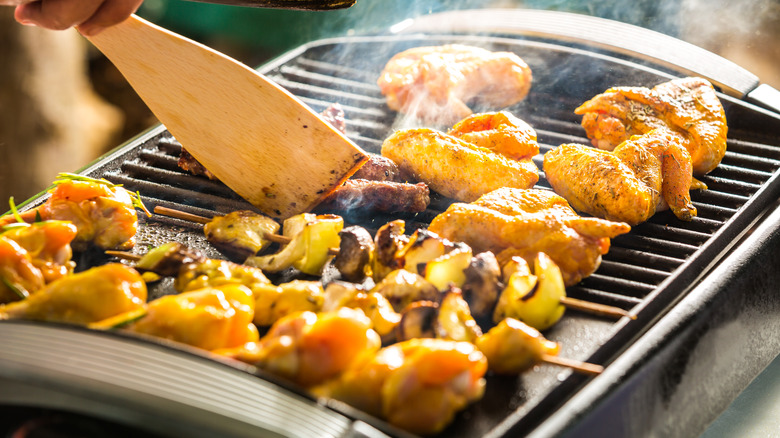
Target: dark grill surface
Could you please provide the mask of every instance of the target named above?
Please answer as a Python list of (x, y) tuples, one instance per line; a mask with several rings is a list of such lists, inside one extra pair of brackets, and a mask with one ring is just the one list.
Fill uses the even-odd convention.
[[(606, 365), (680, 299), (732, 245), (767, 206), (778, 197), (777, 171), (780, 163), (779, 119), (732, 98), (720, 95), (729, 119), (728, 151), (721, 165), (703, 179), (710, 189), (691, 193), (699, 215), (691, 222), (681, 222), (668, 212), (661, 213), (614, 240), (597, 273), (566, 291), (571, 296), (633, 310), (638, 319), (616, 321), (568, 311), (561, 322), (545, 334), (562, 344), (562, 355)], [(348, 136), (369, 152), (378, 153), (383, 140), (395, 129), (414, 126), (387, 108), (375, 82), (386, 61), (394, 54), (409, 47), (457, 42), (518, 53), (532, 68), (535, 80), (527, 99), (509, 110), (536, 128), (542, 153), (565, 142), (589, 143), (573, 110), (582, 102), (614, 85), (651, 86), (669, 79), (674, 75), (614, 58), (548, 42), (490, 37), (427, 36), (375, 37), (321, 41), (301, 48), (262, 68), (263, 72), (319, 112), (335, 101), (346, 110)], [(176, 165), (180, 146), (162, 127), (145, 134), (85, 171), (139, 191), (148, 207), (162, 205), (206, 216), (252, 207), (221, 184), (183, 173)], [(508, 430), (523, 431), (540, 421), (588, 380), (553, 366), (541, 366), (515, 379), (489, 377), (485, 398), (460, 415), (444, 436), (500, 435)], [(144, 220), (136, 250), (140, 253), (167, 240), (178, 240), (217, 256), (203, 241), (200, 226), (156, 216)], [(407, 220), (407, 233), (427, 224), (452, 201), (434, 195), (429, 211), (413, 216), (344, 217), (373, 231), (390, 219), (401, 218)], [(547, 181), (542, 177), (537, 187), (549, 189)], [(541, 170), (542, 154), (534, 160)]]

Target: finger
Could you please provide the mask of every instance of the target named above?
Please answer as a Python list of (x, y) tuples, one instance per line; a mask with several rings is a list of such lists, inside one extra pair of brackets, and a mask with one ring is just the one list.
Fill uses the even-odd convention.
[(95, 14), (104, 0), (82, 1), (84, 0), (39, 0), (18, 6), (15, 11), (15, 19), (21, 23), (26, 24), (34, 24), (48, 29), (59, 30), (63, 30), (82, 23)]
[(79, 32), (86, 36), (91, 36), (96, 34), (108, 27), (120, 23), (126, 19), (139, 8), (143, 0), (117, 0), (113, 1), (106, 1), (100, 7), (90, 18), (78, 26)]

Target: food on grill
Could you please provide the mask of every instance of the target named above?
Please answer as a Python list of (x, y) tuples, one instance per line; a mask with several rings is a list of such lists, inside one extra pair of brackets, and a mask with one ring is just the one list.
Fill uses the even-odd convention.
[(362, 310), (371, 321), (372, 327), (380, 336), (383, 343), (389, 343), (395, 341), (394, 332), (401, 319), (401, 315), (395, 311), (389, 301), (378, 292), (362, 290), (353, 283), (337, 281), (328, 283), (324, 293), (324, 301), (321, 310), (325, 312), (337, 310), (342, 307), (347, 307)]
[(264, 327), (270, 326), (277, 321), (288, 315), (304, 311), (318, 312), (323, 310), (324, 294), (322, 283), (318, 281), (293, 280), (279, 285), (268, 283), (255, 283), (251, 288), (255, 298), (255, 304), (254, 323), (259, 326)]
[(347, 179), (344, 184), (338, 187), (330, 194), (315, 208), (319, 211), (338, 211), (361, 215), (383, 213), (397, 213), (401, 212), (414, 213), (425, 211), (430, 202), (429, 187), (424, 183), (413, 184), (389, 181), (374, 181), (362, 179)]
[(455, 124), (447, 134), (453, 136), (482, 148), (486, 148), (492, 151), (516, 160), (533, 157), (539, 153), (536, 132), (530, 125), (506, 111), (476, 114), (467, 117)]
[(512, 159), (488, 149), (479, 147), (458, 138), (432, 129), (421, 128), (397, 131), (384, 141), (381, 154), (397, 163), (402, 172), (409, 175), (412, 179), (425, 182), (433, 190), (447, 197), (466, 202), (471, 202), (486, 193), (502, 187), (529, 188), (535, 185), (539, 177), (539, 171), (530, 156), (520, 160)]
[(467, 302), (463, 299), (461, 290), (453, 285), (443, 295), (439, 303), (428, 301), (419, 301), (408, 307), (401, 313), (402, 318), (398, 327), (397, 335), (399, 342), (417, 337), (432, 337), (449, 340), (469, 342), (474, 343), (478, 337), (482, 335), (482, 330), (473, 317)]
[(247, 210), (241, 210), (229, 213), (223, 216), (217, 216), (204, 225), (204, 233), (208, 242), (232, 260), (243, 262), (247, 258), (254, 255), (270, 246), (272, 242), (266, 237), (279, 231), (280, 225), (277, 221), (267, 216)]
[(526, 260), (521, 257), (513, 257), (505, 263), (502, 270), (505, 286), (498, 299), (493, 315), (493, 320), (496, 324), (507, 318), (517, 319), (538, 330), (546, 330), (558, 322), (563, 315), (565, 310), (562, 300), (566, 295), (564, 281), (560, 270), (553, 260), (541, 251), (533, 258), (533, 272)]
[(70, 243), (76, 236), (77, 228), (70, 222), (49, 220), (30, 224), (23, 223), (13, 224), (0, 228), (0, 304), (22, 299), (41, 288), (45, 284), (73, 273), (75, 262), (71, 260), (72, 254)]
[(545, 360), (545, 356), (557, 356), (560, 349), (558, 344), (548, 340), (536, 329), (516, 319), (510, 318), (505, 318), (487, 332), (476, 340), (476, 344), (480, 351), (486, 356), (488, 364), (490, 370), (498, 374), (518, 374)]
[(340, 241), (338, 253), (333, 260), (333, 264), (339, 272), (344, 280), (355, 282), (360, 282), (368, 276), (371, 276), (371, 266), (373, 255), (375, 251), (375, 246), (373, 238), (369, 232), (363, 227), (355, 225), (344, 228), (339, 233)]
[(390, 108), (434, 124), (448, 124), (472, 114), (471, 103), (497, 109), (512, 105), (524, 99), (530, 90), (532, 79), (531, 69), (518, 55), (508, 52), (494, 52), (481, 48), (455, 44), (412, 48), (397, 54), (388, 61), (378, 79), (377, 83)]
[(40, 269), (34, 265), (33, 260), (29, 252), (14, 241), (0, 234), (0, 304), (21, 300), (42, 288), (46, 282)]
[(711, 83), (702, 78), (690, 77), (672, 80), (658, 85), (651, 89), (640, 87), (613, 87), (576, 108), (575, 113), (583, 115), (582, 125), (594, 145), (602, 149), (611, 150), (634, 135), (640, 135), (659, 128), (668, 129), (681, 138), (682, 145), (688, 150), (692, 160), (694, 175), (701, 175), (713, 170), (721, 161), (726, 151), (727, 124), (724, 110)]
[(147, 298), (147, 288), (139, 273), (134, 269), (118, 263), (110, 263), (105, 265), (94, 267), (82, 272), (63, 277), (50, 283), (23, 300), (0, 306), (0, 319), (25, 319), (86, 325), (129, 312), (143, 309)]
[(605, 151), (578, 144), (564, 144), (546, 153), (544, 157), (544, 172), (553, 189), (567, 200), (575, 210), (606, 219), (625, 222), (634, 225), (644, 222), (657, 212), (670, 208), (678, 219), (689, 221), (698, 213), (691, 201), (689, 192), (693, 181), (690, 155), (682, 145), (679, 137), (664, 129), (657, 129), (640, 136), (634, 136), (623, 142), (612, 151)]
[[(71, 221), (77, 228), (78, 232), (71, 245), (76, 250), (82, 250), (93, 245), (102, 249), (129, 249), (135, 245), (135, 235), (139, 226), (135, 208), (140, 208), (146, 211), (138, 195), (131, 193), (119, 186), (102, 179), (94, 179), (72, 174), (61, 173), (54, 183), (55, 187), (49, 191), (50, 197), (45, 203), (36, 208), (25, 211), (20, 216), (25, 222), (30, 223), (45, 220)], [(17, 221), (17, 216), (10, 215), (0, 218), (0, 226), (11, 224)]]
[(367, 162), (351, 176), (351, 179), (360, 179), (374, 181), (382, 181), (403, 182), (398, 166), (391, 160), (380, 155), (370, 154)]
[(501, 281), (501, 269), (495, 256), (492, 252), (486, 251), (473, 256), (463, 273), (465, 277), (461, 288), (464, 298), (468, 303), (473, 315), (483, 317), (492, 313), (500, 290), (499, 284)]
[(442, 431), (452, 420), (457, 412), (483, 396), (485, 385), (484, 375), (487, 368), (487, 362), (483, 354), (471, 343), (436, 339), (413, 339), (388, 346), (369, 356), (365, 356), (347, 369), (338, 379), (314, 388), (315, 394), (340, 400), (368, 413), (385, 419), (390, 423), (413, 433), (422, 434), (432, 434)]
[(332, 256), (330, 249), (339, 247), (339, 233), (343, 227), (343, 218), (335, 215), (317, 215), (309, 213), (302, 213), (285, 220), (282, 227), (283, 235), (291, 240), (276, 254), (249, 257), (245, 263), (269, 272), (278, 272), (292, 266), (304, 273), (312, 275), (321, 275), (324, 265)]
[(545, 252), (560, 268), (566, 285), (571, 286), (593, 273), (600, 263), (601, 255), (608, 251), (611, 238), (628, 232), (631, 228), (628, 224), (596, 218), (580, 217), (563, 198), (550, 191), (535, 189), (524, 190), (509, 188), (503, 188), (487, 193), (471, 204), (455, 203), (431, 222), (429, 229), (445, 238), (466, 243), (476, 252), (493, 251), (500, 261), (517, 255), (531, 262), (538, 252)]
[(216, 351), (216, 353), (251, 364), (305, 387), (320, 384), (341, 374), (355, 361), (362, 357), (376, 352), (380, 347), (380, 336), (372, 329), (370, 320), (359, 309), (341, 308), (336, 311), (317, 313), (307, 311), (289, 315), (276, 322), (258, 342), (251, 342), (237, 348)]
[(340, 132), (346, 135), (346, 122), (345, 113), (342, 108), (340, 104), (336, 103), (332, 103), (325, 109), (320, 113), (321, 118), (330, 124)]
[(433, 301), (438, 302), (440, 294), (439, 290), (422, 276), (404, 269), (397, 269), (389, 273), (377, 283), (371, 291), (379, 293), (389, 301), (396, 312), (400, 312), (406, 307), (416, 301)]
[(255, 302), (250, 288), (236, 284), (225, 284), (218, 287), (209, 287), (173, 295), (167, 295), (151, 301), (146, 307), (146, 314), (122, 328), (128, 331), (174, 341), (208, 350), (237, 347), (249, 342), (256, 342), (259, 337), (257, 328), (252, 322)]

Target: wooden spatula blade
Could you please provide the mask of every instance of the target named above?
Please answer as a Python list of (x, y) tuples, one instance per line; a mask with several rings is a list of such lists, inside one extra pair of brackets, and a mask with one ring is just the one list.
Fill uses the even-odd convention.
[(256, 71), (218, 52), (147, 22), (139, 17), (133, 16), (124, 22), (89, 38), (116, 66), (156, 116), (176, 139), (200, 162), (230, 188), (268, 215), (283, 218), (309, 210), (357, 170), (367, 159), (366, 153), (291, 94)]

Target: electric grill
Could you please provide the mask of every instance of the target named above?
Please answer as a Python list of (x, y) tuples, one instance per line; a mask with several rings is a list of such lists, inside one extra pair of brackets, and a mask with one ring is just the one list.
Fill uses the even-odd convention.
[[(391, 34), (318, 40), (285, 54), (259, 69), (319, 112), (335, 101), (347, 112), (347, 135), (369, 152), (377, 153), (388, 133), (408, 122), (387, 108), (374, 80), (393, 54), (415, 46), (459, 43), (518, 53), (534, 71), (534, 83), (526, 100), (508, 109), (536, 128), (542, 153), (565, 142), (589, 143), (572, 109), (611, 86), (652, 86), (672, 78), (697, 74), (714, 82), (729, 123), (728, 150), (722, 164), (702, 179), (710, 189), (691, 192), (699, 217), (683, 223), (666, 211), (615, 239), (597, 272), (566, 292), (571, 296), (624, 308), (636, 314), (636, 320), (597, 317), (570, 310), (546, 335), (562, 344), (561, 356), (606, 365), (603, 375), (587, 377), (545, 364), (514, 378), (489, 376), (485, 397), (462, 412), (440, 436), (691, 436), (700, 433), (780, 351), (777, 289), (779, 281), (780, 212), (774, 212), (780, 192), (780, 119), (777, 92), (734, 64), (673, 38), (610, 21), (543, 11), (487, 10), (434, 15), (397, 27)], [(248, 366), (214, 360), (194, 349), (117, 333), (98, 333), (70, 326), (8, 321), (0, 323), (4, 354), (0, 355), (0, 403), (65, 409), (132, 424), (157, 433), (194, 436), (318, 436), (351, 437), (408, 436), (404, 432), (334, 400), (316, 400), (298, 388)], [(82, 170), (85, 175), (105, 178), (140, 193), (149, 209), (160, 205), (206, 216), (253, 208), (222, 184), (184, 173), (176, 165), (181, 146), (160, 126), (149, 130)], [(136, 252), (173, 240), (220, 257), (203, 239), (200, 226), (175, 219), (156, 216), (142, 219)], [(434, 195), (429, 210), (416, 215), (345, 216), (345, 220), (374, 230), (391, 219), (405, 219), (408, 233), (427, 224), (452, 201)], [(77, 262), (81, 268), (109, 261), (105, 255), (86, 251)], [(26, 203), (29, 209), (45, 201), (45, 194)], [(550, 189), (543, 176), (537, 187)], [(152, 295), (166, 292), (164, 283)], [(542, 169), (541, 153), (534, 161)]]

